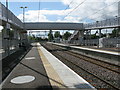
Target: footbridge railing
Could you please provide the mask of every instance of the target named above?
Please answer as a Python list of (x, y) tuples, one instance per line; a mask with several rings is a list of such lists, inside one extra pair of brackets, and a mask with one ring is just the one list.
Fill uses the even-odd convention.
[(115, 17), (117, 18), (112, 18), (101, 21), (97, 21), (93, 23), (84, 24), (84, 28), (87, 29), (91, 30), (92, 29), (100, 29), (111, 28), (120, 27), (120, 17)]

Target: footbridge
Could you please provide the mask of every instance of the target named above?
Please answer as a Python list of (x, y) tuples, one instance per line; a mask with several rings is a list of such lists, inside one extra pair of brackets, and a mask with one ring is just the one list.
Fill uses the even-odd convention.
[[(94, 30), (99, 29), (99, 33), (101, 37), (101, 31), (102, 29), (113, 28), (120, 28), (120, 17), (116, 17), (100, 21), (97, 21), (93, 23), (81, 23), (59, 22), (26, 22), (24, 23), (19, 19), (8, 9), (1, 3), (0, 4), (0, 25), (3, 26), (5, 30), (4, 29), (3, 36), (5, 38), (6, 38), (10, 35), (6, 35), (9, 33), (7, 29), (6, 31), (6, 26), (7, 28), (9, 23), (9, 28), (12, 28), (14, 31), (14, 38), (16, 41), (17, 42), (16, 45), (18, 45), (18, 41), (16, 40), (27, 40), (27, 34), (24, 33), (27, 33), (27, 30), (76, 30), (76, 31), (71, 37), (69, 40), (74, 39), (74, 37), (78, 38), (83, 37), (84, 31)], [(6, 43), (6, 47), (8, 47), (7, 45)], [(23, 31), (26, 30), (25, 32)], [(5, 41), (4, 39), (3, 41)], [(7, 43), (7, 40), (6, 41)]]
[[(38, 90), (46, 88), (49, 90), (54, 89), (63, 89), (61, 88), (70, 89), (72, 88), (76, 90), (79, 89), (97, 90), (97, 88), (103, 89), (101, 88), (120, 90), (118, 79), (118, 74), (120, 77), (120, 72), (117, 70), (120, 66), (120, 60), (117, 59), (120, 58), (120, 32), (118, 33), (120, 26), (120, 17), (114, 17), (114, 18), (87, 24), (83, 23), (57, 22), (26, 22), (24, 23), (19, 19), (9, 10), (5, 6), (0, 3), (0, 28), (2, 25), (3, 30), (0, 30), (0, 67), (3, 69), (0, 69), (0, 76), (2, 76), (0, 79), (0, 87), (2, 90), (6, 89), (10, 89), (10, 90), (19, 88), (21, 89), (25, 88), (26, 89), (32, 88), (33, 89)], [(73, 30), (75, 31), (67, 41), (64, 37), (66, 35), (60, 35), (57, 39), (51, 30)], [(107, 38), (101, 38), (102, 36), (101, 30), (106, 28), (115, 28), (116, 32), (114, 38), (109, 38), (109, 35), (106, 35)], [(91, 31), (97, 29), (100, 31), (95, 33), (96, 38), (91, 38), (92, 36)], [(45, 37), (38, 37), (39, 34), (43, 34), (42, 31), (45, 31)], [(50, 30), (50, 34), (48, 38), (46, 38), (46, 31)], [(36, 36), (31, 33), (33, 32), (38, 33)], [(53, 38), (51, 34), (54, 35)]]
[(84, 28), (83, 27), (83, 23), (75, 23), (61, 22), (40, 22), (32, 23), (28, 22), (30, 23), (25, 23), (25, 29), (28, 30), (83, 30)]
[[(25, 23), (25, 28), (27, 30), (87, 30), (98, 29), (111, 28), (115, 28), (120, 27), (120, 17), (115, 17), (115, 18), (103, 20), (101, 21), (97, 21), (93, 23), (89, 23), (85, 24), (81, 23), (77, 23), (61, 22), (31, 22)], [(20, 28), (18, 29), (23, 29), (24, 25), (24, 23), (20, 22), (22, 21), (20, 20), (9, 10), (2, 4), (0, 2), (0, 23), (1, 21), (0, 25), (5, 26), (6, 26), (6, 22), (8, 21), (8, 23), (9, 23), (11, 27)]]

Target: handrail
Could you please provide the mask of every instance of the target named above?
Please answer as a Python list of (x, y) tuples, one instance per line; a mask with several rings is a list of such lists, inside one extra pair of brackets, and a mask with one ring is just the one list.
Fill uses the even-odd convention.
[(112, 18), (101, 21), (99, 21), (92, 23), (84, 24), (84, 28), (87, 29), (92, 29), (103, 28), (116, 27), (120, 27), (120, 17), (115, 17), (117, 18)]

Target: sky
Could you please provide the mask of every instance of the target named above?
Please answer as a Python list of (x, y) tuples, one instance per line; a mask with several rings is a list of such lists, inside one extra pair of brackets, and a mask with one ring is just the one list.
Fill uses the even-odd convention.
[[(8, 7), (9, 5), (9, 8), (18, 18), (22, 20), (23, 16), (22, 11), (23, 10), (19, 7), (23, 6), (23, 7), (27, 6), (28, 8), (25, 9), (25, 21), (28, 22), (87, 22), (87, 23), (89, 22), (101, 20), (108, 18), (109, 18), (113, 17), (118, 16), (118, 6), (117, 4), (118, 0), (85, 0), (8, 0), (9, 2)], [(2, 0), (2, 3), (5, 4), (5, 0)], [(39, 3), (40, 5), (40, 11), (39, 8)], [(32, 2), (27, 2), (30, 1)], [(38, 2), (40, 1), (40, 3)]]
[[(21, 20), (23, 20), (23, 12), (21, 8), (19, 7), (23, 6), (23, 7), (27, 6), (28, 8), (25, 9), (25, 22), (76, 22), (85, 23), (89, 23), (102, 20), (109, 18), (114, 18), (112, 17), (118, 16), (118, 2), (119, 0), (8, 0), (9, 2), (9, 4), (8, 5), (10, 10)], [(1, 1), (5, 6), (5, 0), (1, 0)], [(39, 3), (40, 4), (40, 8), (39, 5)], [(40, 3), (38, 2), (40, 1)]]

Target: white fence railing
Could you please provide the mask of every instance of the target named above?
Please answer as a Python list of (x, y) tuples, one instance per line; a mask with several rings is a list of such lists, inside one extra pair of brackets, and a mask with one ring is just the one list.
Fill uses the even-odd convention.
[(102, 21), (97, 21), (93, 23), (84, 24), (84, 28), (87, 29), (93, 29), (102, 28), (115, 27), (120, 27), (120, 17), (116, 17), (116, 18), (107, 19)]
[(89, 40), (91, 39), (87, 40), (81, 40), (83, 41), (75, 40), (71, 40), (71, 42), (67, 42), (67, 41), (63, 43), (66, 44), (64, 43), (69, 44), (71, 44), (85, 46), (99, 46), (100, 44), (101, 41), (103, 48), (104, 47), (116, 47), (120, 45), (120, 37), (116, 38), (104, 38), (102, 39), (104, 40), (100, 41), (100, 39), (93, 39)]

